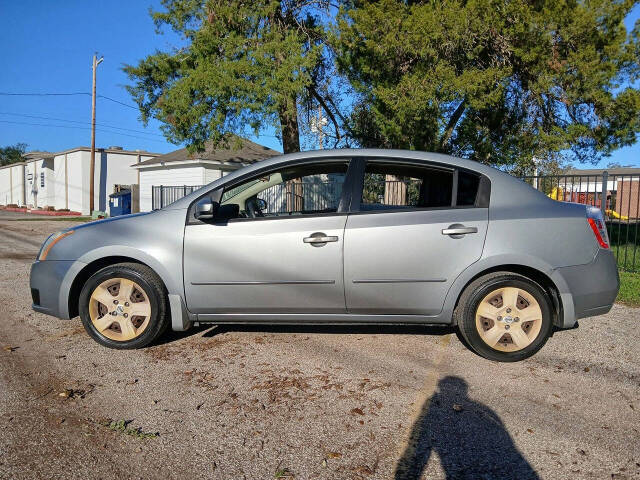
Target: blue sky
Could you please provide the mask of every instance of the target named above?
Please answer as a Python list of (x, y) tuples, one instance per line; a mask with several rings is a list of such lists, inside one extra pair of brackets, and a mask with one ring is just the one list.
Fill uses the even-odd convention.
[[(156, 49), (165, 50), (180, 42), (170, 31), (158, 36), (148, 13), (149, 7), (159, 8), (159, 1), (146, 0), (118, 0), (104, 1), (68, 0), (57, 2), (42, 0), (0, 1), (0, 63), (3, 67), (0, 76), (0, 92), (39, 93), (91, 92), (91, 56), (96, 52), (105, 57), (98, 69), (98, 93), (129, 105), (133, 104), (124, 88), (128, 81), (121, 69), (123, 64), (136, 62)], [(33, 150), (55, 151), (90, 144), (91, 97), (86, 95), (69, 96), (0, 96), (0, 146), (24, 142)], [(140, 121), (138, 110), (99, 98), (97, 102), (97, 123), (96, 144), (100, 147), (119, 145), (127, 149), (140, 149), (162, 153), (180, 148), (164, 140), (157, 123), (152, 121), (146, 129)], [(640, 143), (618, 151), (600, 164), (615, 162), (625, 165), (640, 165)], [(279, 141), (271, 130), (253, 140), (275, 149), (283, 151)], [(640, 15), (640, 8), (636, 7), (625, 23), (630, 30)]]

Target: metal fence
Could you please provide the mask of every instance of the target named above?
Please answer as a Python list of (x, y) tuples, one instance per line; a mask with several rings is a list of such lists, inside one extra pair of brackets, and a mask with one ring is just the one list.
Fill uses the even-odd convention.
[(152, 188), (152, 209), (155, 210), (160, 209), (172, 203), (202, 187), (201, 185), (197, 186), (166, 186), (162, 185), (156, 186), (155, 184)]
[[(343, 182), (329, 181), (323, 182), (287, 182), (270, 187), (257, 194), (258, 198), (265, 200), (267, 207), (263, 213), (267, 214), (278, 214), (295, 212), (335, 210), (338, 206)], [(152, 188), (152, 210), (161, 209), (200, 188), (201, 186), (154, 186)], [(242, 192), (241, 187), (235, 194)]]
[(334, 181), (296, 182), (290, 181), (267, 188), (256, 196), (265, 201), (266, 207), (262, 213), (269, 215), (275, 215), (287, 213), (303, 213), (333, 211), (337, 210), (341, 195), (343, 182)]
[(522, 177), (523, 180), (555, 200), (591, 205), (601, 209), (605, 217), (612, 250), (615, 255), (620, 269), (633, 272), (640, 272), (640, 198), (640, 174), (611, 174), (606, 171), (601, 174), (591, 175), (547, 175)]

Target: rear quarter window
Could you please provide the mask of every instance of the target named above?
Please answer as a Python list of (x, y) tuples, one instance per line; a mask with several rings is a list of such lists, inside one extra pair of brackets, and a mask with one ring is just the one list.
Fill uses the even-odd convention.
[(476, 199), (477, 199), (480, 182), (480, 176), (471, 172), (459, 171), (458, 174), (458, 180), (456, 204), (458, 206), (472, 206), (476, 205)]

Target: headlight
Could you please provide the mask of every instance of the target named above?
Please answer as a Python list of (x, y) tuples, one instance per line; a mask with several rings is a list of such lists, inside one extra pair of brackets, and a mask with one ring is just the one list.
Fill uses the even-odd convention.
[(54, 245), (65, 237), (66, 237), (74, 233), (74, 230), (67, 230), (63, 231), (57, 232), (49, 236), (42, 246), (37, 256), (37, 260), (41, 261), (45, 260), (49, 252)]

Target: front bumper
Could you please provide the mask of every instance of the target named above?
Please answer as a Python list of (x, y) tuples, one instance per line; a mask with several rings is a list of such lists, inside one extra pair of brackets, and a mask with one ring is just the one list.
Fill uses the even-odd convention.
[(31, 265), (30, 280), (30, 285), (33, 304), (32, 305), (33, 310), (42, 313), (65, 319), (69, 319), (69, 312), (68, 303), (69, 293), (73, 279), (77, 273), (84, 265), (76, 261), (47, 261), (37, 261)]
[[(593, 261), (588, 264), (558, 268), (554, 274), (561, 276), (567, 287), (566, 292), (561, 292), (564, 310), (573, 309), (573, 322), (565, 315), (564, 327), (572, 327), (576, 319), (605, 314), (612, 308), (618, 293), (620, 284), (616, 260), (612, 251), (608, 249), (599, 249)], [(572, 305), (566, 305), (569, 301)]]

